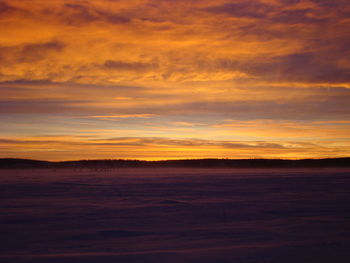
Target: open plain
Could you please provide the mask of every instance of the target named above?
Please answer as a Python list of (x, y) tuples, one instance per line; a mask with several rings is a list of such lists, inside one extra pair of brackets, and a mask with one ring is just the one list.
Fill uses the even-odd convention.
[(6, 263), (37, 263), (56, 262), (93, 263), (125, 262), (132, 263), (147, 262), (188, 263), (197, 262), (234, 263), (295, 263), (330, 262), (345, 263), (350, 262), (350, 169), (244, 169), (158, 168), (121, 168), (117, 169), (46, 169), (0, 170), (0, 261)]

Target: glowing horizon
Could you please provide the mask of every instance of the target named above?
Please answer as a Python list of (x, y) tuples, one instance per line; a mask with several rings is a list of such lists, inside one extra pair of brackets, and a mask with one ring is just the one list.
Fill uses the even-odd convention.
[(344, 0), (307, 0), (293, 1), (271, 0), (234, 1), (184, 0), (116, 0), (73, 0), (42, 1), (0, 0), (0, 121), (0, 158), (25, 158), (56, 161), (86, 159), (132, 159), (147, 160), (217, 158), (275, 158), (292, 159), (342, 157), (350, 156), (350, 18), (350, 4)]

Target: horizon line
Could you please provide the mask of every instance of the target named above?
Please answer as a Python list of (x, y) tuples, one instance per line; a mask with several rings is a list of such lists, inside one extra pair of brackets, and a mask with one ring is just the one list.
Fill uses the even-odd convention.
[(49, 160), (35, 159), (27, 158), (5, 157), (0, 157), (0, 160), (24, 160), (37, 161), (55, 163), (69, 162), (90, 161), (130, 161), (149, 162), (153, 162), (176, 161), (187, 161), (214, 160), (227, 160), (232, 161), (255, 160), (269, 160), (288, 161), (292, 161), (315, 160), (319, 160), (342, 159), (350, 159), (350, 156), (346, 156), (342, 157), (338, 157), (310, 158), (297, 158), (293, 159), (281, 158), (254, 158), (256, 157), (250, 158), (214, 158), (216, 157), (210, 158), (190, 158), (168, 159), (149, 160), (141, 159), (130, 159), (124, 158), (112, 159), (114, 158), (108, 159), (85, 159), (65, 160), (57, 161)]

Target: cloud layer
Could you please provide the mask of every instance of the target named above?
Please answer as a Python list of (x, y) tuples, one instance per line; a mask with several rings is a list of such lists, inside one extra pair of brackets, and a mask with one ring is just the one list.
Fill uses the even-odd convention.
[[(306, 0), (292, 1), (270, 0), (237, 1), (181, 0), (167, 1), (136, 0), (40, 1), (0, 0), (0, 77), (0, 119), (5, 127), (0, 133), (3, 140), (0, 153), (2, 157), (9, 156), (41, 157), (36, 152), (51, 152), (49, 145), (41, 144), (34, 155), (33, 148), (6, 143), (6, 139), (21, 142), (33, 137), (55, 135), (74, 136), (87, 134), (96, 140), (114, 137), (163, 138), (170, 140), (205, 140), (214, 144), (176, 145), (181, 148), (174, 158), (205, 157), (275, 156), (267, 145), (281, 145), (276, 156), (290, 158), (321, 156), (348, 156), (350, 135), (346, 131), (350, 114), (350, 63), (349, 59), (350, 5), (346, 0)], [(172, 158), (173, 154), (164, 152), (164, 145), (158, 141), (145, 151), (109, 146), (105, 155), (100, 154), (95, 157), (112, 158), (114, 153), (130, 158)], [(85, 157), (79, 149), (71, 149), (68, 157), (68, 144), (64, 144), (59, 159)], [(315, 148), (301, 147), (288, 153), (286, 142), (319, 145)], [(252, 141), (264, 142), (265, 147), (248, 147)], [(246, 145), (234, 151), (227, 146), (231, 141), (233, 145)], [(211, 146), (221, 150), (211, 152)], [(323, 150), (331, 144), (331, 151)], [(137, 145), (141, 150), (146, 145)]]

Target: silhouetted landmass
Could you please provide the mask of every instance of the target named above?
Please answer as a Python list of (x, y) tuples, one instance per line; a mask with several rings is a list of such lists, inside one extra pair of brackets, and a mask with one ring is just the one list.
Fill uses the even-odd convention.
[(14, 168), (12, 169), (32, 168), (44, 168), (49, 167), (54, 165), (54, 163), (46, 161), (33, 160), (29, 159), (25, 159), (7, 158), (4, 158), (0, 159), (0, 168), (2, 169), (6, 168), (4, 169), (10, 168), (8, 169)]
[(181, 167), (214, 168), (224, 167), (239, 168), (314, 168), (318, 167), (322, 168), (333, 167), (350, 167), (350, 157), (344, 158), (311, 159), (292, 160), (276, 159), (196, 159), (174, 160), (152, 161), (130, 160), (117, 159), (115, 160), (85, 160), (73, 161), (53, 162), (25, 159), (7, 158), (0, 159), (0, 169), (21, 169), (44, 168), (108, 168), (137, 167)]

